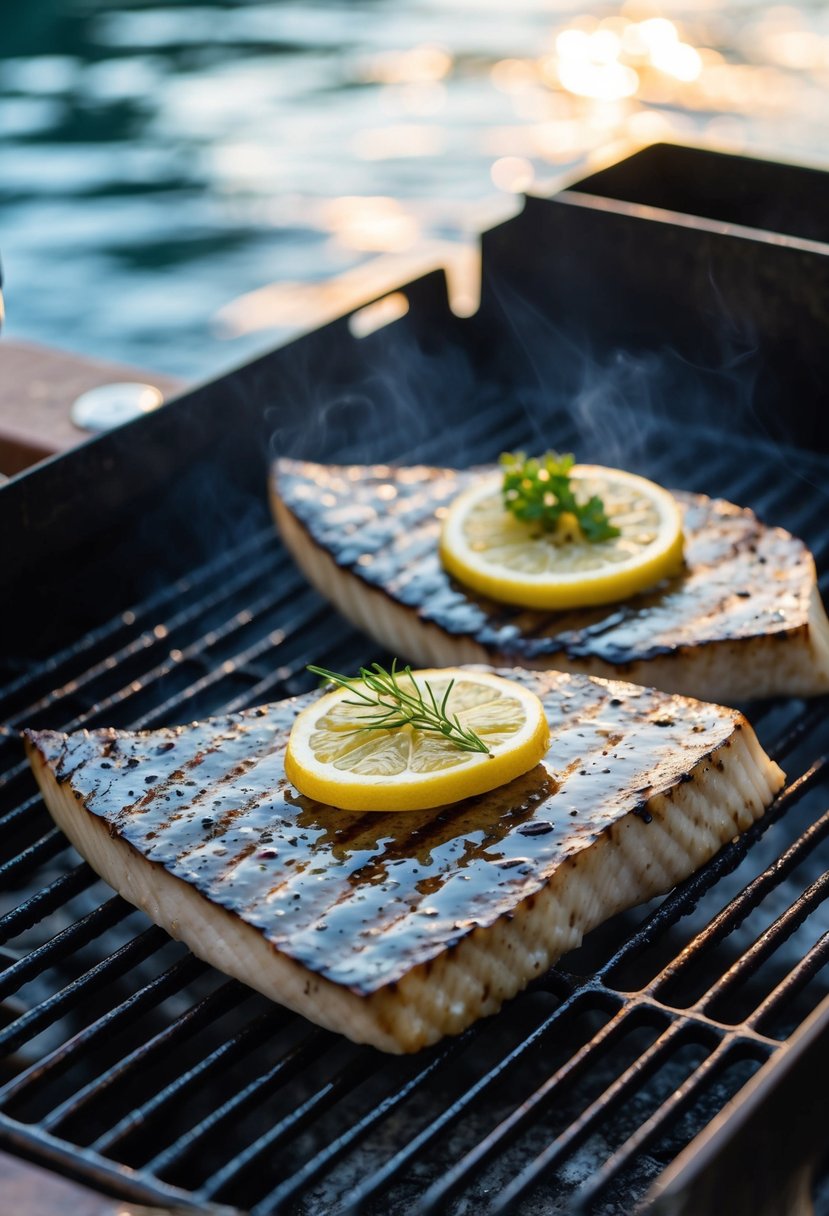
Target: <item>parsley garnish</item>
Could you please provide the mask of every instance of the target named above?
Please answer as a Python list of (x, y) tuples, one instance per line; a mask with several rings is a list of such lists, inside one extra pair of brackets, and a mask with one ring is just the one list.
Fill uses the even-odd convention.
[(575, 518), (582, 536), (589, 542), (600, 542), (620, 535), (620, 530), (610, 523), (601, 498), (595, 495), (582, 504), (577, 500), (570, 482), (570, 471), (574, 464), (573, 454), (560, 454), (551, 450), (537, 458), (528, 458), (524, 452), (504, 453), (499, 457), (504, 476), (502, 490), (504, 507), (520, 520), (540, 525), (545, 531), (556, 531), (563, 516), (569, 515)]

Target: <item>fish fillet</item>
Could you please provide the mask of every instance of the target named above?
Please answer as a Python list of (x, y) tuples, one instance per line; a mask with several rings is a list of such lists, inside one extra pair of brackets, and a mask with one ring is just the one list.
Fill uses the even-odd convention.
[(476, 663), (546, 668), (620, 678), (702, 699), (728, 703), (775, 695), (809, 696), (829, 692), (829, 626), (817, 586), (814, 559), (804, 543), (782, 529), (763, 526), (750, 510), (700, 495), (676, 493), (684, 515), (686, 571), (628, 602), (557, 613), (521, 609), (490, 601), (461, 586), (442, 569), (437, 550), (441, 512), (476, 474), (429, 467), (334, 466), (280, 459), (273, 468), (272, 505), (283, 539), (306, 576), (347, 618), (395, 654), (421, 667)]
[(26, 748), (50, 813), (77, 849), (117, 891), (207, 961), (317, 1023), (390, 1052), (413, 1052), (497, 1009), (610, 915), (671, 888), (759, 817), (783, 782), (783, 773), (763, 752), (749, 724), (738, 712), (626, 684), (558, 673), (507, 672), (542, 696), (553, 736), (546, 761), (522, 777), (484, 796), (430, 811), (364, 814), (338, 811), (299, 795), (285, 779), (283, 759), (291, 722), (312, 698), (305, 697), (187, 726), (136, 733), (107, 729), (69, 734), (26, 731)]

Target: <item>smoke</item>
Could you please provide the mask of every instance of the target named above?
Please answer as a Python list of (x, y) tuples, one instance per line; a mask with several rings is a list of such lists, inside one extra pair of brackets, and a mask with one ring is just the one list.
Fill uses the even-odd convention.
[(702, 490), (705, 470), (690, 455), (692, 447), (699, 453), (709, 444), (712, 457), (722, 450), (725, 435), (776, 452), (787, 420), (778, 409), (772, 417), (760, 399), (764, 364), (763, 353), (752, 324), (738, 317), (729, 318), (712, 288), (711, 314), (697, 319), (696, 330), (681, 344), (668, 344), (663, 338), (677, 323), (649, 330), (633, 315), (614, 324), (597, 299), (594, 319), (584, 303), (568, 318), (560, 296), (551, 286), (548, 300), (539, 296), (537, 283), (526, 292), (516, 288), (514, 279), (490, 279), (485, 307), (500, 337), (490, 345), (497, 354), (497, 375), (514, 407), (519, 406), (524, 420), (524, 446), (536, 453), (550, 447), (574, 452), (578, 460), (618, 466), (663, 480), (666, 468), (676, 468), (679, 478), (671, 484)]
[(340, 463), (409, 462), (424, 460), (445, 464), (460, 464), (479, 457), (479, 418), (492, 403), (494, 388), (483, 384), (463, 331), (464, 323), (449, 315), (443, 291), (433, 299), (435, 329), (423, 336), (421, 316), (407, 316), (363, 338), (355, 338), (343, 321), (307, 337), (284, 352), (267, 412), (270, 457), (291, 456)]
[(551, 447), (575, 451), (576, 458), (646, 471), (662, 458), (683, 424), (721, 432), (724, 417), (749, 423), (758, 368), (756, 348), (745, 342), (726, 340), (714, 366), (701, 366), (671, 350), (630, 350), (555, 325), (519, 293), (501, 292), (497, 322), (489, 314), (466, 319), (409, 315), (364, 339), (354, 339), (343, 322), (306, 337), (280, 353), (266, 417), (269, 458), (286, 455), (331, 462), (353, 463), (425, 461), (458, 466), (495, 460), (502, 449), (519, 445), (536, 452)]
[[(741, 307), (740, 283), (730, 262), (693, 266), (694, 284), (685, 288), (690, 265), (638, 268), (648, 255), (651, 232), (636, 227), (637, 245), (619, 254), (617, 268), (628, 265), (634, 278), (627, 285), (583, 244), (573, 251), (559, 233), (549, 249), (544, 242), (549, 215), (529, 212), (484, 238), (484, 288), (481, 311), (468, 319), (451, 315), (439, 275), (398, 289), (409, 296), (409, 311), (386, 327), (357, 339), (343, 319), (268, 357), (267, 457), (290, 455), (334, 463), (434, 463), (460, 467), (494, 461), (504, 449), (572, 451), (578, 460), (624, 467), (678, 488), (728, 495), (736, 471), (771, 462), (791, 479), (813, 484), (794, 442), (805, 442), (809, 408), (785, 409), (788, 389), (780, 378), (790, 370), (761, 304)], [(753, 505), (753, 486), (736, 500)]]

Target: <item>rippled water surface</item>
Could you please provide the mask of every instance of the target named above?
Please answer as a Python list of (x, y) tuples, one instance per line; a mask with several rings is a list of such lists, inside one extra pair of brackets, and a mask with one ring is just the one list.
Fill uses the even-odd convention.
[(186, 376), (207, 375), (341, 309), (378, 284), (409, 276), (413, 258), (443, 255), (509, 208), (521, 189), (550, 190), (558, 177), (608, 146), (663, 137), (703, 137), (739, 148), (824, 163), (829, 91), (829, 5), (772, 6), (761, 3), (631, 3), (585, 7), (567, 0), (337, 0), (209, 3), (85, 0), (29, 0), (5, 6), (0, 54), (0, 243), (5, 267), (9, 333)]

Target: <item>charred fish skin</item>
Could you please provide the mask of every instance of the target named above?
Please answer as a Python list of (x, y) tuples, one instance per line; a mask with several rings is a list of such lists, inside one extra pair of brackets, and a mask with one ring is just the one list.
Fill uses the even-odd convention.
[(57, 823), (102, 877), (205, 960), (321, 1024), (387, 1051), (414, 1051), (493, 1012), (609, 915), (670, 888), (761, 815), (784, 779), (739, 713), (628, 685), (558, 673), (508, 672), (542, 696), (553, 732), (546, 762), (498, 791), (433, 811), (361, 815), (322, 806), (297, 794), (285, 780), (283, 760), (290, 724), (309, 697), (184, 727), (148, 732), (27, 732), (27, 750), (48, 806)]
[(817, 586), (814, 560), (804, 543), (782, 529), (764, 526), (750, 510), (700, 495), (677, 492), (686, 531), (686, 572), (624, 603), (558, 613), (523, 610), (484, 599), (455, 582), (441, 566), (437, 546), (441, 517), (447, 505), (481, 473), (428, 467), (333, 466), (283, 459), (273, 466), (271, 502), (284, 541), (306, 576), (346, 617), (393, 652), (424, 666), (479, 662), (573, 671), (629, 680), (703, 699), (731, 703), (774, 695), (814, 696), (829, 691), (829, 626)]

